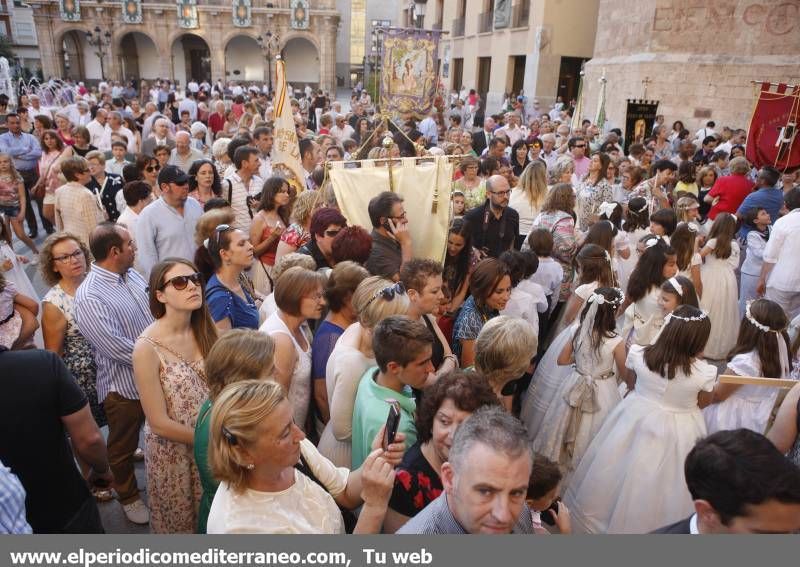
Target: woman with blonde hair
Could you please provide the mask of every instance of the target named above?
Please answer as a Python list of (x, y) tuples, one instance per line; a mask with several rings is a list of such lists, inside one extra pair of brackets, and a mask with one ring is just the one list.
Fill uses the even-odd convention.
[(514, 382), (529, 370), (538, 346), (538, 341), (532, 326), (522, 319), (501, 315), (486, 322), (480, 332), (475, 343), (475, 353), (474, 368), (486, 377), (495, 393), (509, 411), (516, 386)]
[(146, 472), (150, 509), (150, 524), (153, 533), (193, 533), (197, 524), (197, 516), (202, 491), (199, 475), (192, 453), (195, 426), (199, 409), (209, 394), (203, 363), (217, 338), (217, 332), (203, 298), (202, 276), (191, 262), (183, 259), (171, 258), (157, 264), (152, 270), (149, 281), (149, 309), (156, 320), (142, 332), (134, 347), (132, 360), (135, 380), (146, 420), (145, 433)]
[(274, 367), (273, 359), (275, 348), (274, 340), (268, 335), (249, 329), (234, 329), (219, 338), (207, 355), (205, 365), (209, 393), (208, 398), (200, 408), (194, 432), (194, 458), (198, 469), (203, 491), (198, 514), (197, 533), (206, 533), (206, 524), (213, 499), (219, 484), (212, 474), (208, 462), (208, 452), (210, 437), (209, 431), (211, 411), (214, 402), (225, 387), (231, 384), (246, 380), (265, 380), (271, 377)]
[(316, 191), (304, 191), (297, 196), (293, 204), (290, 218), (291, 224), (282, 232), (275, 257), (275, 262), (285, 255), (296, 251), (311, 240), (310, 226), (312, 217), (315, 210), (323, 205), (323, 195)]
[(546, 178), (547, 170), (546, 164), (539, 159), (531, 162), (525, 167), (520, 176), (516, 187), (512, 191), (508, 205), (519, 213), (519, 233), (516, 240), (515, 247), (519, 249), (532, 228), (534, 220), (538, 215), (547, 196), (548, 190)]
[(338, 506), (352, 509), (363, 504), (353, 533), (379, 533), (384, 519), (394, 481), (394, 466), (401, 461), (404, 446), (401, 435), (386, 451), (380, 448), (383, 427), (373, 442), (373, 450), (362, 467), (354, 471), (336, 466), (320, 454), (293, 420), (293, 409), (282, 387), (271, 381), (247, 380), (228, 385), (216, 399), (211, 414), (209, 459), (214, 477), (220, 481), (208, 518), (208, 533), (327, 534), (345, 534), (345, 522)]
[(362, 281), (353, 293), (351, 304), (358, 320), (349, 326), (340, 337), (329, 357), (326, 368), (326, 384), (330, 415), (318, 445), (320, 452), (338, 466), (349, 467), (352, 462), (351, 453), (352, 419), (359, 382), (366, 370), (377, 365), (372, 347), (372, 333), (377, 324), (387, 317), (394, 315), (404, 315), (408, 312), (410, 301), (402, 284), (396, 284), (379, 276), (372, 276)]

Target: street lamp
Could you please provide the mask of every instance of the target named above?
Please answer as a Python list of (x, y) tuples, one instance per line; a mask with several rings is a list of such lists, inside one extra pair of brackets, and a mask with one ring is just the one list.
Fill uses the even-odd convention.
[(277, 51), (280, 44), (278, 35), (268, 30), (263, 38), (260, 34), (256, 39), (267, 59), (268, 69), (268, 87), (271, 94), (273, 89), (271, 71), (271, 60), (273, 51)]
[(100, 27), (96, 26), (93, 31), (86, 31), (86, 39), (88, 44), (95, 49), (94, 53), (99, 59), (101, 70), (101, 78), (105, 80), (104, 63), (105, 50), (111, 45), (111, 32), (109, 31), (102, 33)]

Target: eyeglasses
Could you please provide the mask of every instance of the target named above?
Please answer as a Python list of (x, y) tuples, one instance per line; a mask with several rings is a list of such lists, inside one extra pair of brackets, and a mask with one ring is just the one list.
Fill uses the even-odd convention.
[(219, 224), (215, 229), (215, 242), (218, 248), (220, 242), (220, 238), (221, 234), (230, 230), (234, 230), (234, 227), (227, 224)]
[(407, 213), (405, 211), (401, 214), (396, 216), (391, 216), (388, 218), (395, 219), (402, 219), (407, 217)]
[(334, 237), (340, 233), (342, 229), (336, 229), (332, 230), (325, 230), (323, 234), (327, 237)]
[(79, 249), (72, 253), (53, 258), (54, 261), (59, 263), (66, 264), (70, 263), (74, 259), (79, 259), (84, 255), (83, 251)]
[(390, 286), (386, 287), (376, 292), (367, 302), (364, 307), (368, 306), (375, 300), (380, 297), (387, 301), (393, 300), (396, 295), (405, 295), (406, 290), (402, 282), (398, 282)]
[(502, 196), (506, 196), (510, 195), (511, 191), (512, 190), (506, 190), (504, 191), (490, 191), (490, 193), (495, 195)]
[(194, 273), (190, 275), (175, 276), (164, 282), (160, 289), (162, 290), (171, 284), (175, 290), (181, 291), (187, 288), (189, 281), (190, 281), (196, 286), (200, 286), (202, 279), (202, 274), (198, 273)]
[(161, 167), (158, 163), (157, 165), (151, 166), (147, 166), (145, 169), (148, 173), (157, 172), (161, 169)]

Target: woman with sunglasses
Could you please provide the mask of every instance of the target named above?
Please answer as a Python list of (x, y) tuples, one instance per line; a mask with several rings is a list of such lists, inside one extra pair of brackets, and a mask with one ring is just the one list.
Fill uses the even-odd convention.
[(196, 422), (199, 410), (209, 394), (203, 362), (217, 338), (217, 332), (203, 298), (202, 277), (192, 263), (184, 259), (173, 258), (157, 264), (151, 271), (149, 282), (149, 306), (155, 321), (144, 330), (135, 344), (132, 359), (135, 380), (146, 421), (145, 431), (146, 475), (149, 499), (151, 529), (153, 533), (194, 533), (197, 522), (202, 489), (192, 450)]
[(257, 329), (259, 322), (258, 308), (255, 292), (244, 274), (245, 270), (251, 266), (253, 259), (253, 247), (245, 233), (227, 224), (222, 224), (217, 226), (213, 233), (204, 243), (215, 271), (207, 283), (206, 299), (212, 317), (219, 331), (224, 331), (234, 328), (244, 328)]
[(256, 259), (251, 273), (255, 288), (261, 293), (267, 295), (272, 291), (272, 271), (275, 264), (277, 248), (282, 234), (289, 222), (289, 211), (290, 191), (288, 182), (280, 176), (274, 176), (267, 179), (264, 183), (258, 210), (253, 219), (250, 229), (250, 240), (254, 247), (254, 255)]
[(407, 314), (410, 302), (402, 283), (394, 283), (379, 276), (372, 276), (362, 281), (353, 293), (351, 304), (357, 318), (356, 322), (350, 325), (339, 338), (328, 359), (326, 370), (326, 386), (330, 417), (321, 436), (318, 446), (320, 453), (332, 461), (336, 466), (349, 468), (352, 464), (352, 421), (357, 391), (361, 378), (367, 370), (377, 365), (372, 347), (372, 332), (379, 322), (389, 316)]
[(291, 267), (276, 280), (273, 294), (278, 310), (269, 317), (261, 326), (259, 330), (270, 335), (275, 342), (275, 363), (274, 380), (284, 387), (293, 408), (294, 422), (304, 431), (311, 397), (312, 335), (307, 321), (321, 318), (326, 303), (323, 291), (327, 279), (323, 274), (298, 267)]
[(205, 206), (206, 202), (213, 198), (220, 197), (222, 193), (221, 179), (218, 172), (212, 161), (207, 159), (195, 160), (188, 170), (189, 182), (189, 197), (195, 198), (201, 205)]
[(143, 154), (140, 154), (137, 158), (135, 163), (136, 167), (139, 172), (141, 180), (148, 184), (152, 189), (154, 197), (157, 198), (162, 194), (158, 185), (157, 178), (161, 168), (159, 161), (154, 157)]
[[(42, 300), (42, 316), (41, 325), (45, 348), (59, 355), (89, 400), (92, 415), (100, 428), (108, 424), (102, 404), (98, 402), (96, 387), (96, 363), (92, 347), (79, 330), (74, 313), (74, 302), (75, 294), (90, 268), (90, 254), (88, 248), (73, 234), (62, 232), (50, 236), (45, 240), (40, 255), (40, 271), (45, 283), (51, 286)], [(98, 501), (112, 500), (111, 490), (94, 487), (93, 492)], [(86, 463), (80, 462), (81, 471), (87, 478), (91, 470)]]

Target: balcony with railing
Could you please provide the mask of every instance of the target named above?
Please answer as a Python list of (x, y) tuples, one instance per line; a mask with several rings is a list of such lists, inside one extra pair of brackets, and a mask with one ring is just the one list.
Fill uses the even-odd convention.
[(460, 37), (464, 36), (465, 28), (465, 17), (462, 16), (453, 20), (452, 29), (452, 37)]
[(526, 27), (529, 25), (530, 11), (530, 2), (523, 0), (522, 1), (514, 5), (512, 9), (512, 28)]
[(494, 12), (485, 12), (478, 15), (478, 33), (487, 33), (493, 31)]

